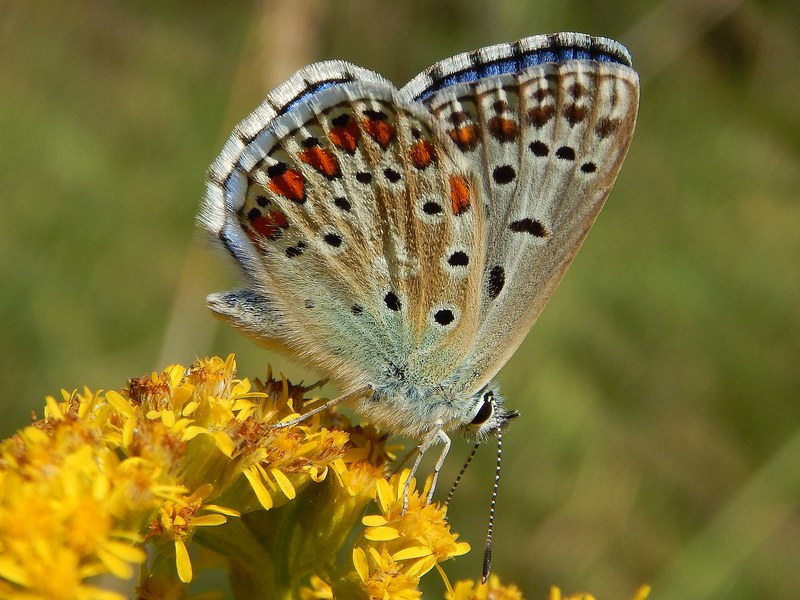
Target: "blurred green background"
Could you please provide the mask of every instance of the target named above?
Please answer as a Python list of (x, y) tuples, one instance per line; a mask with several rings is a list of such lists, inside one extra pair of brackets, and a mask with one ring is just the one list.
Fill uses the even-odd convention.
[[(434, 61), (458, 52), (537, 33), (571, 30), (614, 37), (629, 46), (642, 79), (641, 111), (633, 146), (607, 206), (550, 305), (500, 379), (509, 404), (524, 414), (508, 432), (494, 552), (496, 573), (519, 584), (528, 599), (544, 598), (551, 583), (569, 592), (588, 590), (605, 600), (628, 598), (640, 583), (653, 583), (653, 599), (800, 597), (800, 4), (789, 0), (632, 1), (415, 0), (410, 2), (295, 0), (267, 2), (44, 1), (0, 3), (0, 273), (4, 288), (0, 296), (0, 432), (4, 438), (41, 412), (43, 396), (74, 387), (121, 388), (128, 378), (209, 353), (237, 353), (242, 375), (261, 376), (268, 361), (294, 379), (318, 377), (282, 358), (267, 354), (211, 318), (204, 306), (204, 294), (235, 284), (235, 269), (198, 236), (193, 220), (203, 193), (204, 172), (235, 124), (260, 102), (266, 92), (303, 64), (326, 58), (345, 58), (402, 83)], [(467, 477), (451, 509), (452, 522), (476, 550), (449, 568), (450, 577), (477, 576), (492, 478), (493, 450), (487, 450)], [(452, 478), (466, 447), (455, 449), (443, 482)], [(437, 597), (441, 584), (429, 576)]]

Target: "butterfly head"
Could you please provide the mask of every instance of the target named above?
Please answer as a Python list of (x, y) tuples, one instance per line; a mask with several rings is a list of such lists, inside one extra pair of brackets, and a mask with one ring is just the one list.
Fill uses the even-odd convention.
[(477, 392), (472, 399), (473, 411), (471, 420), (462, 425), (461, 432), (467, 439), (478, 443), (484, 440), (489, 435), (505, 427), (509, 421), (520, 414), (516, 411), (505, 411), (503, 398), (497, 392), (494, 385), (490, 384)]

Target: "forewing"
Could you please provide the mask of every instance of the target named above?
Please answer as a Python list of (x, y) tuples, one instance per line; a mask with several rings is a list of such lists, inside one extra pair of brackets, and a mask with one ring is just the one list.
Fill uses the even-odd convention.
[(497, 372), (524, 339), (580, 247), (614, 183), (631, 140), (638, 106), (638, 76), (629, 66), (627, 51), (612, 41), (576, 34), (557, 34), (492, 47), (443, 61), (413, 80), (402, 92), (423, 102), (442, 123), (448, 135), (480, 173), (486, 200), (487, 239), (481, 293), (480, 325), (461, 375), (472, 388), (479, 388)]
[[(306, 68), (270, 95), (265, 103), (239, 127), (211, 171), (203, 222), (239, 262), (259, 300), (258, 310), (270, 309), (270, 325), (257, 334), (291, 350), (350, 387), (413, 376), (436, 383), (459, 366), (477, 329), (484, 229), (480, 191), (470, 165), (446, 139), (437, 120), (422, 107), (399, 98), (395, 87), (373, 73), (344, 80), (343, 74), (364, 71), (345, 63), (324, 63)], [(244, 292), (213, 301), (212, 308), (253, 333), (250, 305), (235, 305)]]

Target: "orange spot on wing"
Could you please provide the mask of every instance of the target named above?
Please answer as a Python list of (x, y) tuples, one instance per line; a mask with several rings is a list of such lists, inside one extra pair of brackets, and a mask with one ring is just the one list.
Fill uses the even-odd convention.
[(300, 160), (311, 166), (317, 171), (327, 178), (332, 179), (337, 178), (341, 176), (340, 166), (336, 157), (333, 153), (319, 146), (313, 146), (302, 151), (299, 155)]
[(279, 238), (280, 230), (288, 228), (288, 223), (285, 215), (279, 211), (270, 211), (264, 215), (258, 216), (250, 222), (251, 228), (261, 235), (269, 239), (274, 240)]
[(287, 169), (280, 174), (271, 177), (268, 187), (275, 193), (287, 198), (298, 203), (303, 203), (305, 200), (305, 182), (301, 174), (296, 171)]
[(436, 160), (435, 150), (432, 144), (426, 140), (419, 140), (410, 148), (410, 157), (413, 165), (418, 169), (424, 169), (429, 165)]
[(463, 125), (448, 131), (448, 134), (458, 147), (463, 151), (473, 150), (476, 146), (478, 141), (477, 130), (475, 125)]
[(469, 209), (471, 202), (471, 191), (469, 183), (464, 176), (460, 175), (450, 175), (451, 200), (452, 210), (454, 215), (458, 216), (464, 213)]
[(488, 125), (491, 135), (501, 142), (510, 142), (516, 140), (518, 133), (517, 123), (513, 120), (500, 117), (494, 117), (489, 120)]
[(328, 137), (333, 144), (349, 154), (354, 154), (361, 134), (360, 130), (356, 122), (349, 118), (344, 124), (333, 127), (328, 135)]
[(364, 130), (385, 150), (393, 140), (396, 134), (394, 127), (385, 121), (375, 119), (367, 118), (362, 121)]

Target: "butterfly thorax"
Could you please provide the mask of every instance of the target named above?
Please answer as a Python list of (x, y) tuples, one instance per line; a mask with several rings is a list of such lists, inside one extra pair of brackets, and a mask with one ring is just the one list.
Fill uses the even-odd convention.
[(458, 431), (469, 438), (482, 437), (482, 434), (470, 427), (471, 422), (480, 408), (483, 397), (492, 384), (474, 392), (467, 391), (457, 384), (449, 385), (423, 386), (406, 381), (385, 384), (375, 387), (373, 393), (356, 402), (354, 408), (370, 422), (380, 428), (409, 438), (420, 439), (431, 430)]

